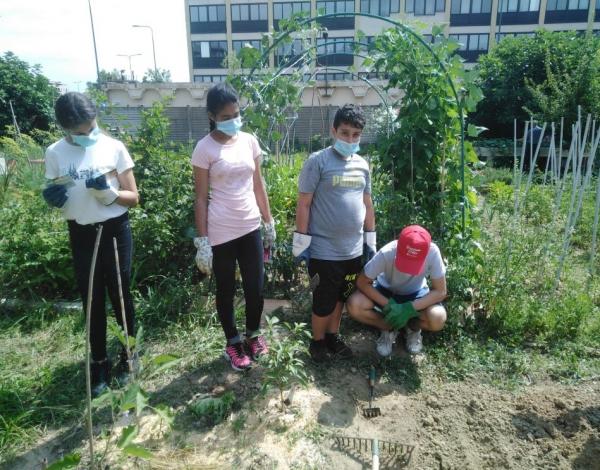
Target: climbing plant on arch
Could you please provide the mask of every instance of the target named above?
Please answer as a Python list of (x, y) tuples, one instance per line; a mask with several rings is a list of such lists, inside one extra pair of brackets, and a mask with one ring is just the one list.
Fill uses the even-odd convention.
[[(379, 138), (374, 155), (374, 175), (385, 190), (374, 194), (380, 211), (384, 211), (387, 225), (378, 229), (386, 239), (393, 237), (402, 225), (419, 222), (429, 227), (437, 239), (450, 248), (464, 249), (464, 242), (472, 237), (474, 228), (470, 210), (476, 201), (474, 192), (470, 188), (468, 163), (476, 161), (476, 157), (469, 144), (464, 141), (466, 113), (474, 109), (482, 94), (474, 83), (473, 72), (465, 70), (459, 58), (454, 53), (458, 47), (457, 43), (445, 39), (440, 28), (434, 28), (435, 43), (429, 45), (413, 27), (391, 19), (363, 13), (337, 13), (308, 18), (297, 17), (288, 22), (281, 22), (282, 31), (264, 39), (262, 56), (256, 56), (250, 72), (243, 81), (242, 87), (250, 91), (247, 95), (252, 109), (268, 121), (275, 119), (274, 103), (278, 103), (280, 109), (298, 106), (303, 82), (301, 73), (284, 77), (284, 69), (296, 64), (285, 63), (276, 70), (270, 69), (267, 74), (270, 52), (282, 44), (289, 43), (294, 35), (300, 35), (307, 46), (303, 63), (316, 66), (316, 38), (319, 33), (318, 19), (357, 16), (376, 18), (393, 26), (379, 35), (368, 47), (368, 57), (363, 56), (363, 67), (386, 75), (389, 80), (384, 90), (400, 89), (400, 98), (384, 100), (386, 110), (395, 109), (393, 131)], [(360, 56), (366, 45), (354, 40), (354, 56)], [(469, 125), (470, 132), (476, 131)]]

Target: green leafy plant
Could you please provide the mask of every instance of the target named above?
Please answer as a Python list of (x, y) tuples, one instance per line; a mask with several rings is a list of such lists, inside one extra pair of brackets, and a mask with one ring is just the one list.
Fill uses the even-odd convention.
[(199, 419), (203, 420), (206, 425), (213, 426), (223, 422), (230, 414), (236, 404), (236, 399), (234, 394), (232, 391), (228, 391), (217, 397), (202, 397), (187, 406), (188, 408), (193, 415)]
[[(267, 336), (269, 340), (269, 351), (262, 361), (265, 368), (263, 379), (263, 390), (267, 390), (272, 387), (276, 387), (279, 392), (281, 408), (285, 406), (284, 392), (296, 384), (304, 385), (308, 382), (303, 356), (307, 351), (306, 342), (310, 337), (310, 333), (306, 328), (306, 323), (295, 323), (291, 325), (287, 323), (281, 323), (277, 317), (268, 317), (267, 322)], [(285, 331), (275, 332), (277, 325), (282, 325)]]
[[(149, 450), (133, 442), (140, 432), (142, 425), (140, 419), (144, 413), (150, 410), (160, 418), (161, 422), (166, 425), (168, 429), (172, 426), (174, 417), (173, 413), (170, 407), (163, 405), (150, 405), (148, 393), (141, 387), (141, 378), (148, 379), (175, 365), (179, 362), (179, 358), (168, 354), (162, 354), (149, 359), (140, 360), (138, 370), (134, 370), (130, 375), (129, 381), (123, 389), (109, 389), (91, 403), (97, 409), (108, 405), (111, 411), (113, 427), (117, 420), (115, 416), (131, 413), (135, 422), (123, 428), (116, 444), (124, 456), (148, 459), (154, 456)], [(139, 327), (135, 338), (131, 337), (126, 338), (120, 328), (113, 325), (111, 329), (122, 345), (130, 348), (132, 356), (138, 356), (141, 350), (143, 339), (143, 328)], [(108, 438), (106, 444), (107, 446), (103, 458), (107, 455), (108, 447), (111, 442)]]

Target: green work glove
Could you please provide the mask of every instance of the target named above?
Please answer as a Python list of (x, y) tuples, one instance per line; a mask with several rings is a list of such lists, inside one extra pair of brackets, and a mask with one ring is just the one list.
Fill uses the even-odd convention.
[(399, 304), (393, 299), (392, 299), (383, 307), (384, 318), (387, 323), (395, 329), (399, 329), (405, 326), (411, 318), (419, 317), (419, 312), (415, 310), (415, 309), (411, 302), (407, 302)]

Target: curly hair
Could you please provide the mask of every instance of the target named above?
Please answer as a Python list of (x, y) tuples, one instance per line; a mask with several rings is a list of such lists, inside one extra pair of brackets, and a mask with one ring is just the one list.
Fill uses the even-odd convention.
[(360, 129), (364, 129), (366, 123), (366, 119), (362, 108), (356, 105), (352, 104), (347, 104), (338, 109), (335, 115), (333, 123), (333, 127), (336, 129), (341, 125), (339, 124), (345, 123)]

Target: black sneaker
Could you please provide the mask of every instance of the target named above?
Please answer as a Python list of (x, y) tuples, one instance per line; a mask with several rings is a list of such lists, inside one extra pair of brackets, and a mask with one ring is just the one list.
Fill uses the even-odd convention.
[[(117, 365), (117, 372), (116, 379), (120, 387), (128, 384), (132, 379), (131, 373), (128, 362), (127, 355), (126, 351), (122, 350), (119, 355), (119, 361)], [(139, 356), (137, 352), (132, 353), (131, 361), (132, 369), (134, 374), (137, 375), (140, 369)]]
[(317, 363), (321, 363), (326, 361), (328, 359), (329, 353), (325, 340), (317, 340), (312, 339), (309, 348), (309, 352), (312, 360)]
[(112, 365), (110, 360), (105, 359), (101, 361), (92, 361), (90, 365), (91, 385), (91, 389), (92, 397), (95, 398), (101, 394), (109, 387), (110, 375), (110, 370)]
[(339, 334), (335, 333), (326, 333), (325, 338), (325, 342), (327, 347), (330, 352), (338, 358), (343, 359), (349, 359), (353, 357), (352, 350), (348, 347)]

